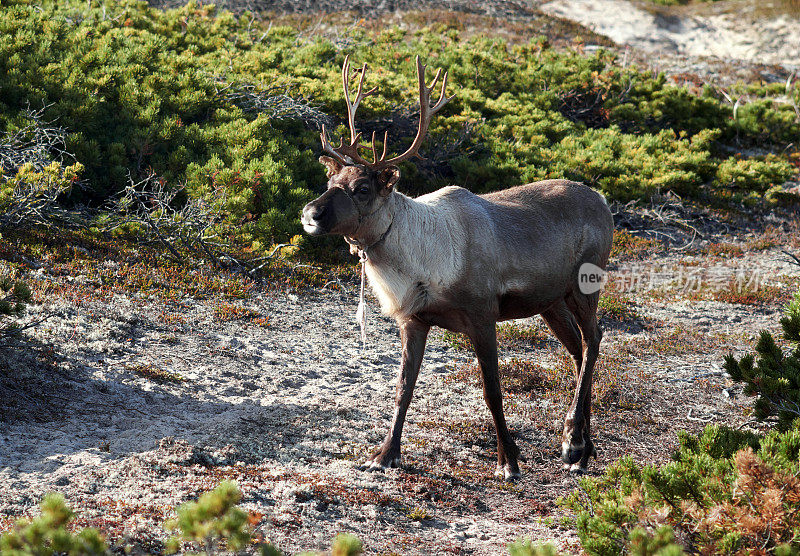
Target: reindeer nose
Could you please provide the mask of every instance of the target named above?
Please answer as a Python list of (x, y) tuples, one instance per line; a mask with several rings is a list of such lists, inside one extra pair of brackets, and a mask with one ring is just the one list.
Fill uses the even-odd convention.
[(305, 231), (312, 235), (318, 235), (326, 233), (322, 220), (327, 210), (324, 205), (315, 205), (310, 203), (304, 207), (301, 216), (301, 222)]
[(323, 217), (326, 212), (326, 207), (323, 205), (316, 205), (309, 203), (303, 208), (302, 215), (302, 220), (305, 222), (317, 222)]
[(319, 205), (312, 208), (310, 212), (310, 217), (314, 220), (319, 221), (325, 214), (328, 208), (324, 205)]

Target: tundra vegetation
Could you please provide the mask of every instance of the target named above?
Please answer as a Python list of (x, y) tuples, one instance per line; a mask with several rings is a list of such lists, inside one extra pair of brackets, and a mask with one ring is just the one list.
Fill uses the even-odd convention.
[(754, 353), (737, 360), (732, 354), (725, 358), (725, 368), (732, 379), (745, 384), (745, 393), (755, 396), (753, 415), (759, 420), (771, 422), (775, 429), (761, 435), (718, 424), (709, 425), (698, 435), (681, 433), (673, 461), (664, 465), (640, 465), (631, 458), (622, 458), (607, 469), (602, 477), (582, 480), (582, 488), (565, 499), (564, 504), (576, 513), (576, 525), (584, 549), (590, 554), (615, 554), (646, 545), (648, 554), (696, 553), (725, 554), (743, 553), (796, 554), (800, 543), (800, 406), (800, 290), (781, 320), (783, 339), (779, 344), (770, 332), (761, 332)]
[[(325, 171), (317, 162), (322, 124), (337, 136), (347, 132), (338, 78), (344, 56), (371, 63), (371, 81), (380, 88), (361, 108), (363, 131), (388, 131), (391, 143), (404, 150), (415, 133), (413, 55), (422, 52), (431, 66), (447, 68), (458, 95), (433, 120), (420, 162), (403, 163), (400, 190), (416, 196), (453, 183), (480, 193), (539, 179), (566, 178), (586, 183), (605, 194), (618, 214), (612, 264), (641, 262), (673, 245), (669, 237), (637, 226), (637, 206), (645, 216), (664, 201), (730, 222), (797, 208), (798, 198), (787, 183), (798, 181), (800, 87), (784, 81), (743, 83), (728, 88), (675, 86), (667, 76), (626, 65), (611, 51), (586, 49), (583, 39), (557, 49), (544, 37), (507, 40), (467, 31), (454, 17), (421, 24), (419, 15), (381, 29), (350, 18), (333, 32), (295, 18), (269, 19), (247, 13), (237, 16), (200, 3), (162, 12), (139, 2), (1, 0), (0, 13), (0, 335), (0, 381), (15, 378), (5, 350), (40, 350), (40, 359), (53, 362), (52, 350), (24, 343), (25, 306), (61, 296), (79, 310), (93, 296), (105, 300), (122, 293), (163, 301), (162, 326), (179, 328), (187, 317), (171, 304), (185, 297), (212, 302), (214, 322), (270, 327), (271, 322), (240, 304), (260, 285), (283, 290), (355, 284), (344, 244), (300, 238), (299, 210), (325, 188)], [(713, 423), (679, 435), (673, 461), (644, 462), (641, 451), (610, 464), (602, 476), (586, 478), (558, 511), (531, 506), (530, 512), (568, 511), (567, 529), (577, 531), (583, 551), (594, 554), (745, 553), (792, 553), (800, 538), (798, 486), (798, 328), (800, 297), (796, 297), (784, 318), (782, 340), (775, 331), (759, 336), (753, 354), (724, 358), (725, 371), (755, 397), (747, 432)], [(664, 287), (643, 298), (609, 287), (600, 301), (602, 326), (646, 331), (618, 344), (612, 356), (600, 360), (595, 389), (597, 413), (604, 418), (620, 417), (623, 431), (657, 426), (645, 411), (647, 368), (632, 387), (626, 371), (658, 356), (679, 358), (702, 352), (721, 362), (736, 330), (724, 337), (659, 322), (640, 307), (648, 301), (717, 302), (733, 308), (758, 309), (782, 303), (799, 283), (792, 279), (766, 288), (681, 291)], [(500, 362), (509, 411), (544, 426), (562, 417), (546, 408), (561, 405), (573, 389), (568, 354), (552, 350), (552, 335), (536, 324), (505, 323), (498, 326), (500, 348), (513, 351), (532, 346), (550, 351), (551, 361), (514, 356)], [(249, 535), (260, 517), (237, 510), (238, 490), (229, 484), (179, 510), (170, 526), (171, 547), (181, 550), (270, 550), (265, 539)], [(12, 554), (97, 554), (125, 550), (121, 540), (79, 525), (62, 499), (45, 497), (40, 516), (14, 525), (3, 515), (0, 552)], [(674, 254), (685, 268), (777, 249), (800, 250), (798, 227), (780, 224), (742, 242), (710, 241)], [(417, 524), (438, 511), (418, 496), (410, 507), (390, 495), (343, 488), (336, 495), (354, 505), (360, 496), (403, 512)], [(493, 483), (466, 464), (452, 484), (446, 475), (402, 475), (432, 497), (470, 482)], [(491, 437), (488, 427), (466, 420), (446, 423), (417, 422), (418, 428), (448, 427), (469, 447)], [(181, 384), (183, 376), (144, 362), (128, 370), (161, 385)], [(474, 368), (464, 363), (445, 377), (453, 389), (479, 385)], [(556, 549), (522, 540), (508, 547), (512, 555), (553, 554)], [(361, 544), (344, 535), (334, 541), (333, 554), (358, 554)], [(444, 335), (455, 351), (468, 347), (462, 336)], [(523, 402), (534, 398), (543, 402), (534, 413)], [(672, 219), (692, 234), (686, 215)], [(324, 259), (324, 271), (305, 264)], [(81, 275), (86, 283), (60, 280)]]
[[(214, 489), (201, 495), (197, 502), (188, 502), (177, 509), (177, 518), (168, 521), (163, 525), (166, 529), (175, 533), (166, 543), (166, 553), (205, 554), (209, 556), (227, 551), (237, 553), (251, 545), (263, 556), (281, 556), (281, 552), (271, 544), (254, 538), (249, 524), (254, 517), (235, 505), (241, 500), (241, 494), (236, 484), (230, 481), (223, 481)], [(109, 546), (101, 532), (93, 528), (85, 528), (72, 532), (75, 514), (66, 504), (62, 495), (50, 494), (41, 503), (41, 515), (31, 520), (19, 520), (11, 530), (0, 535), (0, 551), (7, 556), (28, 556), (52, 554), (65, 554), (71, 556), (103, 556), (130, 550), (125, 545)], [(330, 554), (334, 556), (357, 556), (362, 553), (362, 544), (355, 536), (340, 533), (332, 542)], [(303, 556), (313, 556), (320, 553), (308, 552)]]
[[(199, 198), (220, 210), (212, 229), (259, 253), (287, 242), (301, 231), (296, 215), (325, 182), (323, 169), (318, 163), (318, 130), (324, 122), (338, 135), (344, 127), (334, 116), (345, 109), (336, 85), (344, 55), (373, 62), (375, 93), (362, 109), (363, 132), (389, 130), (391, 143), (400, 145), (414, 133), (413, 78), (406, 69), (415, 54), (423, 51), (430, 62), (447, 69), (458, 94), (431, 125), (421, 164), (405, 163), (402, 167), (404, 191), (417, 195), (453, 183), (479, 193), (540, 179), (565, 178), (589, 184), (613, 200), (645, 199), (668, 191), (713, 205), (781, 203), (781, 185), (795, 174), (797, 161), (786, 148), (800, 133), (800, 122), (787, 96), (800, 103), (800, 87), (786, 89), (785, 83), (745, 84), (727, 92), (708, 86), (697, 94), (668, 84), (666, 77), (618, 65), (613, 54), (602, 49), (591, 55), (554, 50), (544, 38), (516, 44), (481, 35), (463, 37), (457, 28), (440, 24), (411, 30), (394, 27), (372, 31), (357, 25), (335, 40), (288, 26), (270, 25), (246, 13), (239, 17), (191, 2), (179, 10), (159, 11), (139, 2), (9, 2), (0, 13), (0, 128), (6, 133), (0, 153), (15, 149), (29, 156), (55, 155), (61, 167), (31, 168), (3, 157), (2, 203), (12, 192), (46, 182), (55, 187), (73, 186), (62, 195), (64, 202), (102, 205), (149, 176), (178, 192), (173, 203)], [(62, 131), (57, 145), (43, 144), (45, 124)], [(729, 99), (742, 96), (750, 100), (734, 108)], [(93, 229), (103, 231), (102, 218)]]

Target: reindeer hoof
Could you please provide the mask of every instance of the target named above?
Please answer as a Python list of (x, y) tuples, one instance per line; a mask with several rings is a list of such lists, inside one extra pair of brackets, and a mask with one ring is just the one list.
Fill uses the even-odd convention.
[(375, 457), (367, 460), (357, 468), (363, 471), (378, 471), (383, 472), (391, 468), (399, 468), (401, 462), (400, 457), (387, 458)]
[(572, 446), (566, 443), (562, 444), (562, 460), (566, 465), (570, 466), (577, 463), (582, 460), (584, 451), (584, 445)]
[(498, 465), (495, 472), (495, 477), (498, 479), (502, 479), (508, 482), (515, 482), (521, 478), (521, 474), (518, 468), (508, 464), (504, 466)]
[(575, 463), (570, 465), (568, 464), (564, 464), (564, 469), (575, 475), (582, 475), (588, 473), (588, 467), (584, 464), (579, 463)]
[(597, 458), (597, 451), (590, 439), (584, 445), (573, 446), (566, 442), (562, 443), (562, 460), (564, 463), (564, 468), (574, 473), (584, 473), (587, 471), (588, 461), (591, 457)]

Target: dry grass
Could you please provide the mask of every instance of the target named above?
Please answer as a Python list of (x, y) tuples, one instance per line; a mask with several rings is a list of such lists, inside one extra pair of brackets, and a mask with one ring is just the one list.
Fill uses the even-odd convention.
[(158, 317), (159, 322), (172, 327), (178, 327), (186, 325), (187, 323), (185, 316), (179, 313), (176, 313), (164, 311), (159, 314)]
[[(39, 278), (30, 283), (34, 301), (41, 303), (54, 296), (63, 298), (78, 307), (90, 302), (108, 302), (114, 294), (131, 294), (180, 304), (182, 299), (189, 298), (200, 300), (218, 298), (230, 300), (248, 298), (258, 289), (293, 291), (324, 287), (338, 290), (343, 282), (355, 283), (356, 277), (355, 266), (330, 265), (326, 268), (278, 259), (263, 267), (258, 275), (259, 282), (240, 271), (216, 268), (206, 261), (188, 258), (183, 262), (175, 262), (162, 247), (140, 245), (133, 239), (122, 238), (106, 239), (85, 230), (52, 229), (4, 230), (0, 238), (0, 260), (5, 260), (11, 273), (24, 274), (33, 269), (42, 269)], [(245, 320), (263, 326), (268, 324), (257, 315), (232, 306), (214, 311), (218, 321)], [(158, 318), (164, 325), (177, 326), (185, 324), (185, 318), (178, 314), (165, 312)]]
[(794, 18), (800, 18), (800, 0), (773, 0), (769, 2), (762, 2), (760, 1), (754, 2), (755, 10), (754, 14), (759, 17), (777, 17), (783, 15), (787, 15)]
[(744, 243), (744, 251), (762, 251), (784, 245), (784, 232), (775, 226), (769, 226)]
[(218, 322), (247, 321), (262, 327), (268, 327), (268, 317), (264, 316), (260, 313), (252, 309), (228, 303), (221, 303), (214, 306), (213, 310), (214, 320)]
[(723, 242), (719, 242), (717, 243), (710, 243), (701, 250), (701, 253), (714, 257), (723, 258), (727, 258), (740, 257), (744, 256), (744, 250), (742, 246), (733, 243)]
[(730, 282), (726, 288), (714, 291), (711, 295), (712, 299), (726, 303), (748, 305), (766, 305), (776, 303), (781, 297), (781, 288), (771, 285), (763, 285), (757, 288), (753, 288), (739, 285), (735, 282)]
[[(478, 35), (500, 37), (512, 44), (527, 44), (533, 37), (544, 36), (550, 44), (560, 47), (576, 47), (576, 40), (604, 46), (614, 46), (613, 42), (605, 36), (597, 34), (580, 24), (564, 19), (550, 16), (530, 10), (528, 18), (492, 18), (480, 14), (438, 9), (394, 12), (392, 23), (406, 29), (416, 29), (427, 26), (438, 27), (441, 34), (451, 30), (457, 31), (462, 37), (467, 38)], [(352, 29), (354, 25), (354, 14), (350, 12), (336, 12), (323, 15), (316, 13), (300, 13), (277, 16), (271, 20), (277, 25), (289, 25), (303, 32), (320, 36), (339, 37), (342, 33)], [(379, 32), (386, 29), (386, 19), (382, 17), (371, 17), (357, 20), (355, 25), (366, 29), (371, 32)]]
[(598, 304), (598, 315), (600, 318), (619, 323), (632, 323), (640, 320), (635, 303), (630, 297), (625, 294), (612, 289), (605, 289), (600, 298)]
[(648, 257), (663, 250), (663, 245), (655, 239), (634, 235), (629, 231), (625, 229), (618, 229), (614, 231), (610, 260), (616, 262), (635, 260), (640, 260)]
[[(535, 324), (531, 325), (513, 321), (496, 324), (497, 344), (499, 349), (517, 349), (540, 348), (545, 347), (555, 339), (544, 327)], [(456, 333), (444, 330), (442, 334), (442, 340), (454, 349), (461, 351), (472, 351), (472, 344), (464, 334)]]
[[(576, 388), (575, 366), (572, 358), (563, 351), (559, 351), (555, 365), (545, 366), (530, 360), (516, 358), (500, 362), (499, 369), (501, 385), (505, 394), (512, 398), (525, 399), (547, 399), (559, 404), (567, 403), (571, 400)], [(635, 376), (639, 365), (634, 365), (630, 358), (601, 353), (594, 370), (593, 385), (593, 406), (601, 410), (607, 410), (616, 404), (622, 403), (629, 406), (639, 402), (639, 391), (633, 387), (634, 376), (639, 384), (643, 376)], [(482, 381), (478, 367), (472, 363), (458, 366), (446, 379), (447, 382), (460, 382), (475, 387), (481, 387)]]
[(717, 287), (713, 287), (707, 284), (701, 284), (697, 287), (682, 292), (684, 298), (689, 300), (704, 301), (715, 301), (732, 304), (756, 306), (775, 305), (787, 301), (790, 295), (788, 288), (770, 284), (751, 283), (735, 279), (731, 279)]

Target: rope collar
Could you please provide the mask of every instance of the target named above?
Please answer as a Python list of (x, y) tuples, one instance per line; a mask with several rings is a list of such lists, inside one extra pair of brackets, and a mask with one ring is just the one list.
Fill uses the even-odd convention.
[[(350, 237), (344, 236), (345, 241), (350, 245), (355, 247), (358, 251), (358, 256), (363, 264), (368, 258), (368, 251), (370, 250), (385, 240), (391, 230), (393, 223), (393, 219), (387, 228), (380, 237), (376, 241), (369, 245), (367, 245), (360, 241)], [(361, 224), (359, 223), (359, 229)]]
[(377, 241), (368, 246), (364, 246), (362, 243), (345, 236), (346, 241), (357, 248), (361, 267), (360, 297), (356, 313), (356, 319), (360, 327), (360, 334), (362, 342), (362, 351), (366, 346), (366, 312), (365, 293), (366, 271), (366, 263), (368, 259), (368, 251), (383, 241), (387, 236), (393, 224), (393, 219), (386, 230)]
[[(368, 252), (373, 248), (385, 240), (391, 230), (393, 223), (393, 218), (387, 228), (376, 241), (368, 245), (352, 237), (344, 236), (345, 241), (351, 246), (356, 248), (361, 266), (360, 296), (356, 314), (356, 319), (360, 327), (360, 333), (362, 344), (362, 351), (366, 346), (366, 312), (365, 293), (366, 271), (366, 263), (369, 259)], [(355, 231), (356, 235), (359, 232), (364, 220), (377, 213), (383, 207), (379, 207), (370, 213), (363, 213), (351, 193), (346, 187), (336, 186), (340, 188), (348, 197), (356, 210), (358, 214), (358, 225)]]

